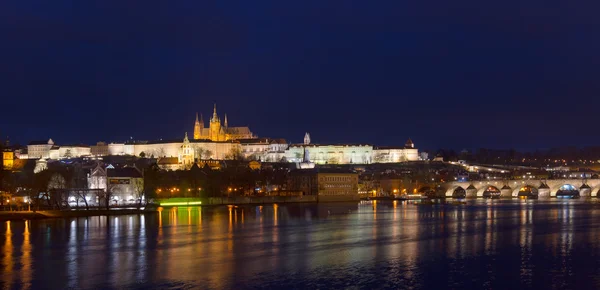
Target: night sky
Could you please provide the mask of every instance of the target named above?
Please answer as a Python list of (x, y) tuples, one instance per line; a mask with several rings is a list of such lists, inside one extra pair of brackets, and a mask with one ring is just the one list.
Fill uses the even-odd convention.
[(600, 1), (480, 1), (416, 0), (372, 1), (131, 1), (29, 1), (7, 0), (0, 2), (0, 88), (2, 104), (0, 135), (22, 144), (51, 137), (58, 144), (122, 141), (130, 139), (182, 138), (185, 131), (192, 134), (195, 112), (203, 113), (205, 125), (216, 101), (221, 118), (227, 112), (230, 126), (248, 126), (261, 137), (281, 137), (299, 143), (307, 130), (315, 143), (369, 143), (379, 145), (402, 145), (409, 136), (420, 149), (481, 147), (529, 149), (568, 145), (600, 145), (599, 123), (600, 117)]

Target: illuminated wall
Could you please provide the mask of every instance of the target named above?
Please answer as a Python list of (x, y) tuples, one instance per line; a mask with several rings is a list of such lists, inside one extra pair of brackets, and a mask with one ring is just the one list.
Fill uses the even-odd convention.
[(373, 157), (374, 163), (393, 163), (411, 161), (418, 161), (419, 159), (418, 149), (412, 148), (378, 148), (373, 150)]
[[(369, 145), (321, 145), (312, 144), (306, 145), (306, 149), (308, 149), (310, 161), (317, 164), (367, 164), (372, 163), (373, 151), (373, 146)], [(288, 162), (301, 162), (304, 155), (304, 145), (291, 145), (285, 152), (285, 157)]]

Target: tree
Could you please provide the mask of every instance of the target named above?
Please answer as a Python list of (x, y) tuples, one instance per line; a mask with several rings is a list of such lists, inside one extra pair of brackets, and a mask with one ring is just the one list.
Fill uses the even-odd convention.
[(88, 187), (86, 175), (82, 170), (81, 166), (75, 166), (74, 171), (71, 178), (70, 187), (71, 194), (73, 194), (76, 199), (77, 207), (80, 201), (84, 203), (87, 211), (89, 210), (89, 206), (87, 198), (90, 191), (87, 187)]
[(377, 153), (374, 157), (374, 162), (379, 163), (386, 161), (386, 155), (382, 153)]
[(204, 159), (210, 159), (212, 158), (213, 152), (209, 150), (204, 150)]
[(132, 186), (134, 199), (137, 204), (137, 206), (138, 210), (139, 210), (142, 204), (142, 199), (144, 191), (144, 179), (142, 178), (132, 178)]
[(142, 151), (139, 155), (140, 158), (145, 158), (146, 154), (146, 153)]
[(111, 198), (116, 194), (114, 193), (118, 192), (119, 184), (114, 184), (109, 182), (106, 189), (103, 193), (103, 198), (105, 202), (106, 211), (110, 209), (110, 204)]
[(243, 160), (243, 155), (240, 148), (238, 147), (232, 147), (229, 153), (227, 154), (226, 159), (237, 160)]
[(195, 158), (202, 159), (204, 151), (206, 151), (203, 148), (199, 147), (194, 147), (194, 154)]
[(161, 177), (159, 169), (156, 164), (153, 164), (143, 170), (143, 190), (142, 195), (144, 198), (145, 204), (147, 204), (155, 197), (157, 188), (160, 183), (160, 177)]
[(63, 204), (68, 206), (68, 200), (69, 194), (66, 188), (66, 181), (64, 177), (59, 173), (57, 172), (52, 174), (49, 180), (47, 188), (52, 205), (53, 203), (57, 208), (61, 209)]

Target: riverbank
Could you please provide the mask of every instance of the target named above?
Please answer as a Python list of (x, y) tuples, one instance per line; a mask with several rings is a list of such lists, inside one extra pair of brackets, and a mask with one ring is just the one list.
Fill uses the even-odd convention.
[(359, 202), (360, 199), (358, 195), (337, 195), (327, 196), (305, 195), (303, 196), (262, 196), (258, 197), (254, 196), (250, 197), (219, 197), (197, 198), (190, 197), (188, 198), (160, 198), (154, 201), (161, 206), (195, 206), (199, 205), (204, 206), (235, 205), (256, 205), (279, 204), (308, 203), (350, 202)]
[(86, 217), (97, 216), (104, 216), (127, 215), (136, 214), (153, 213), (157, 211), (154, 209), (143, 210), (131, 209), (113, 209), (111, 210), (68, 210), (62, 211), (58, 210), (32, 211), (0, 211), (0, 222), (6, 221), (25, 220), (34, 220), (54, 218)]

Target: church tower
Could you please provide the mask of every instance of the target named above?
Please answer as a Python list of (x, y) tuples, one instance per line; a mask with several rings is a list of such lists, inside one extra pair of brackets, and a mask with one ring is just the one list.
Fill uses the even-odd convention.
[(204, 124), (201, 116), (199, 121), (198, 117), (198, 113), (196, 113), (196, 118), (194, 126), (194, 136), (193, 136), (195, 140), (202, 139), (202, 132), (204, 128)]
[(217, 114), (216, 107), (216, 103), (214, 106), (213, 115), (211, 119), (210, 120), (210, 136), (209, 136), (212, 141), (218, 141), (220, 140), (221, 124), (220, 120)]
[(185, 132), (183, 143), (180, 149), (179, 156), (178, 160), (181, 165), (182, 169), (190, 169), (194, 162), (194, 150), (192, 150), (188, 137), (187, 132)]

